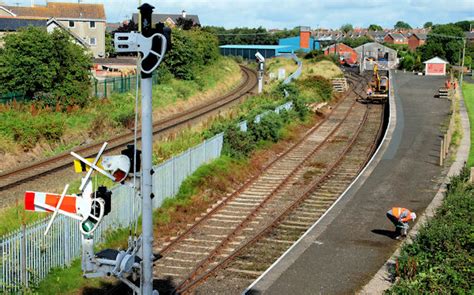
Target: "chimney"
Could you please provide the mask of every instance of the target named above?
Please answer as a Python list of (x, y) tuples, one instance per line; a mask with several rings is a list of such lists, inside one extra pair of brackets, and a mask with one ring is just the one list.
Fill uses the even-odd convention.
[(182, 18), (186, 18), (187, 14), (185, 10), (182, 10)]

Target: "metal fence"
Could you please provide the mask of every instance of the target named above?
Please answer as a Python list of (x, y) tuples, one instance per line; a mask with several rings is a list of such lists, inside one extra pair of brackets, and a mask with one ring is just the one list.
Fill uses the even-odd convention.
[[(140, 85), (140, 75), (129, 75), (113, 78), (108, 78), (101, 80), (93, 79), (93, 90), (92, 96), (99, 98), (105, 98), (109, 96), (114, 93), (124, 93), (128, 92), (135, 91), (136, 88), (137, 78)], [(158, 83), (158, 75), (155, 71), (152, 77), (154, 85)]]
[(15, 101), (19, 102), (27, 100), (29, 100), (30, 99), (25, 96), (25, 93), (15, 93), (11, 92), (13, 93), (0, 94), (0, 103), (4, 104)]
[[(22, 289), (37, 283), (46, 277), (52, 268), (68, 266), (75, 259), (81, 255), (81, 235), (79, 229), (79, 222), (61, 215), (56, 219), (47, 236), (43, 235), (49, 220), (48, 218), (26, 226), (5, 236), (0, 239), (1, 266), (0, 281), (0, 293), (18, 293)], [(190, 175), (201, 165), (219, 157), (222, 151), (223, 139), (223, 134), (221, 133), (206, 141), (159, 165), (154, 167), (153, 183), (154, 195), (153, 204), (154, 208), (160, 207), (165, 199), (176, 195), (183, 180)], [(112, 188), (112, 210), (103, 220), (94, 235), (94, 241), (103, 242), (106, 237), (106, 232), (112, 230), (129, 226), (139, 217), (141, 202), (138, 202), (131, 187), (124, 185)]]
[(302, 67), (303, 65), (301, 60), (294, 54), (290, 54), (286, 55), (281, 55), (288, 58), (291, 58), (297, 63), (298, 67), (296, 71), (286, 78), (283, 82), (283, 84), (288, 84), (293, 80), (299, 78), (299, 77), (302, 73)]

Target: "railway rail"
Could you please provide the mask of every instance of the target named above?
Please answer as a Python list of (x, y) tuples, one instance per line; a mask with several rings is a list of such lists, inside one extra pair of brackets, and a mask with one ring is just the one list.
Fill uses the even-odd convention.
[[(381, 117), (380, 106), (367, 106), (357, 103), (355, 97), (364, 92), (366, 78), (350, 76), (349, 81), (352, 85), (352, 91), (346, 94), (345, 98), (338, 103), (329, 116), (317, 125), (309, 130), (303, 138), (263, 169), (259, 175), (250, 179), (237, 190), (224, 198), (210, 211), (182, 234), (159, 251), (164, 257), (155, 264), (155, 277), (160, 280), (173, 279), (173, 287), (169, 290), (161, 290), (167, 292), (188, 292), (194, 288), (236, 257), (246, 248), (255, 243), (271, 228), (281, 223), (282, 216), (290, 214), (309, 192), (301, 193), (307, 190), (312, 191), (323, 183), (341, 163), (342, 159), (351, 151), (365, 128), (367, 121), (372, 118), (371, 109)], [(341, 187), (348, 186), (345, 182), (353, 179), (353, 173), (358, 174), (359, 168), (350, 168), (345, 172), (347, 176), (341, 183)], [(364, 151), (365, 160), (373, 149)], [(301, 229), (310, 227), (305, 224), (300, 224)], [(375, 140), (371, 140), (370, 146), (375, 147)], [(329, 197), (323, 201), (330, 203)], [(314, 167), (306, 165), (312, 162)], [(286, 241), (287, 246), (292, 241)], [(307, 222), (313, 219), (308, 217)], [(313, 179), (308, 183), (307, 179)]]
[[(241, 65), (241, 69), (243, 78), (241, 82), (235, 89), (224, 95), (204, 104), (193, 107), (183, 112), (155, 122), (153, 125), (153, 134), (158, 135), (177, 127), (185, 125), (201, 117), (221, 109), (221, 108), (241, 99), (246, 95), (252, 92), (257, 87), (257, 75), (255, 71)], [(53, 172), (61, 170), (71, 165), (71, 159), (68, 151), (59, 155), (5, 172), (0, 175), (0, 192), (14, 187), (18, 185), (38, 178)], [(134, 136), (133, 131), (119, 135), (108, 140), (109, 145), (106, 152), (112, 152), (123, 148), (134, 141)], [(90, 145), (77, 148), (74, 151), (86, 157), (90, 157), (96, 154), (103, 143), (96, 143)], [(139, 129), (138, 136), (141, 133)]]

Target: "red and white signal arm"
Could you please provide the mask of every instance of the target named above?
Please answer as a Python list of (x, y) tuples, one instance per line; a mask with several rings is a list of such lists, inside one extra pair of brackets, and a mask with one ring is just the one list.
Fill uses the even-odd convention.
[[(85, 188), (82, 196), (72, 195), (65, 195), (58, 209), (58, 213), (77, 220), (81, 221), (81, 231), (85, 234), (91, 234), (96, 229), (103, 217), (104, 213), (104, 201), (99, 198), (92, 198), (92, 184), (90, 181)], [(25, 194), (24, 204), (25, 202), (25, 210), (39, 212), (54, 212), (60, 201), (61, 195), (57, 194), (41, 192), (27, 191)]]

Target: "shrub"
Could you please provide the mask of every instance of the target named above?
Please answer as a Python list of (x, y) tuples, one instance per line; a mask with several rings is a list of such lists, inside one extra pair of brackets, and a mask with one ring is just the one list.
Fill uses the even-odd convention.
[(259, 123), (255, 123), (254, 120), (251, 120), (248, 125), (251, 133), (256, 142), (269, 140), (273, 142), (277, 142), (281, 136), (279, 132), (282, 125), (282, 118), (277, 114), (273, 112), (269, 112), (262, 117)]
[(310, 76), (296, 82), (299, 89), (302, 93), (303, 98), (310, 102), (319, 100), (326, 101), (330, 100), (332, 96), (332, 91), (333, 91), (331, 82), (327, 79), (323, 77), (319, 76)]
[(28, 27), (16, 34), (7, 35), (4, 39), (4, 48), (0, 54), (0, 78), (1, 92), (12, 92), (25, 93), (27, 97), (48, 98), (48, 105), (55, 105), (58, 100), (67, 105), (76, 105), (85, 106), (90, 93), (90, 77), (91, 57), (78, 45), (72, 42), (70, 35), (62, 30), (55, 30), (50, 34), (43, 28)]

